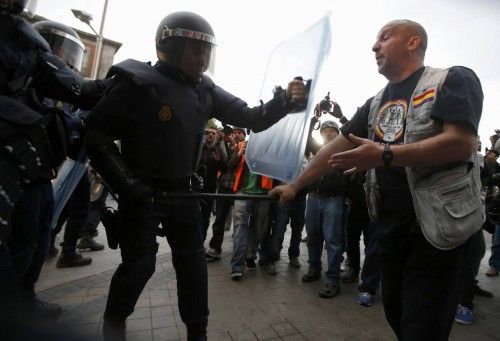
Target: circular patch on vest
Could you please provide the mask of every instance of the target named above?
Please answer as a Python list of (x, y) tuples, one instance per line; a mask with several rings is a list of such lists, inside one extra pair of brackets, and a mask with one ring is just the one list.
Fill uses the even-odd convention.
[(169, 105), (163, 105), (160, 109), (159, 113), (158, 114), (159, 120), (163, 122), (169, 121), (172, 117), (172, 111)]
[(408, 106), (406, 101), (400, 99), (398, 100), (392, 100), (385, 103), (380, 109), (377, 115), (376, 121), (375, 132), (378, 138), (386, 142), (397, 142), (403, 137), (406, 115)]

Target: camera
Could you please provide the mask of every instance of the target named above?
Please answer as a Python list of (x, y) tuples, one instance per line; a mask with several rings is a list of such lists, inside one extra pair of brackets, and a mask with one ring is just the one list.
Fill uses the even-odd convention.
[(321, 101), (319, 105), (320, 110), (323, 111), (330, 112), (332, 109), (332, 104), (330, 98), (330, 92), (328, 92), (326, 96)]

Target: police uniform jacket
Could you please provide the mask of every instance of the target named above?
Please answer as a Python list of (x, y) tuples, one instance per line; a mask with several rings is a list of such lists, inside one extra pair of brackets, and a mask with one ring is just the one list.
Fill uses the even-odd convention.
[[(133, 60), (128, 60), (112, 67), (108, 77), (114, 77), (114, 84), (86, 119), (87, 128), (86, 145), (91, 161), (114, 191), (122, 193), (135, 183), (132, 178), (155, 185), (161, 183), (175, 183), (189, 176), (193, 173), (207, 120), (213, 117), (223, 122), (237, 126), (250, 128), (255, 131), (264, 130), (279, 120), (291, 109), (284, 92), (277, 92), (272, 101), (250, 109), (245, 102), (214, 84), (210, 78), (203, 76), (196, 82), (189, 81), (181, 72), (160, 61), (154, 66)], [(112, 140), (121, 140), (121, 155), (117, 156), (117, 150)]]

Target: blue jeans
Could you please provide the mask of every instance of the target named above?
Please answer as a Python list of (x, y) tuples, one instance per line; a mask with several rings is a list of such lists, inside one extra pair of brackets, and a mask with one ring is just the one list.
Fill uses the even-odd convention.
[(307, 243), (309, 258), (308, 262), (310, 270), (316, 270), (321, 271), (321, 258), (323, 247), (323, 240), (327, 253), (327, 258), (328, 262), (326, 274), (326, 282), (336, 285), (340, 285), (340, 265), (342, 261), (342, 255), (344, 251), (344, 227), (346, 219), (346, 207), (344, 197), (340, 196), (325, 198), (319, 198), (309, 195), (307, 199), (306, 214), (306, 228), (308, 239)]
[(249, 257), (255, 257), (257, 246), (268, 228), (268, 214), (270, 203), (265, 201), (237, 200), (234, 202), (233, 215), (233, 255), (231, 261), (232, 271), (243, 272), (246, 258)]
[(301, 235), (305, 221), (305, 212), (306, 202), (305, 198), (298, 198), (288, 202), (284, 206), (276, 207), (275, 219), (266, 254), (268, 262), (274, 262), (278, 260), (280, 255), (287, 226), (290, 220), (290, 226), (292, 231), (288, 253), (289, 258), (294, 257), (298, 257), (300, 254), (300, 247)]
[(491, 250), (491, 255), (489, 261), (489, 265), (499, 271), (500, 271), (500, 225), (495, 225), (495, 231), (493, 235)]

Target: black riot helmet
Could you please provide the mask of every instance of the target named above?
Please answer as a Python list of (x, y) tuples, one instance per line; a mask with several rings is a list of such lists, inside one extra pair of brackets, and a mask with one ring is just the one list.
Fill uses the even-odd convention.
[(48, 20), (37, 22), (32, 25), (48, 43), (53, 53), (65, 61), (69, 67), (80, 72), (82, 67), (84, 51), (85, 47), (78, 34), (71, 28), (65, 25)]
[(18, 14), (22, 12), (26, 6), (27, 0), (0, 0), (0, 12), (5, 12), (14, 14)]
[(157, 57), (171, 66), (179, 69), (194, 80), (199, 79), (203, 73), (209, 69), (213, 70), (215, 46), (215, 37), (213, 29), (205, 19), (195, 13), (189, 12), (175, 12), (165, 17), (160, 23), (157, 29), (155, 42), (156, 42)]

